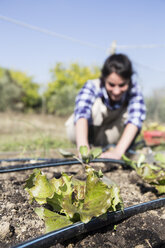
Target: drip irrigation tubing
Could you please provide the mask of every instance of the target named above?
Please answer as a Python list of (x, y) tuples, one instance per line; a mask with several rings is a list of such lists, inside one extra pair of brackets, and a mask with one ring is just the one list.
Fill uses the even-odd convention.
[(162, 198), (132, 206), (126, 208), (122, 211), (108, 212), (106, 217), (101, 217), (93, 218), (90, 222), (86, 223), (78, 222), (69, 226), (59, 229), (38, 237), (22, 243), (15, 246), (12, 248), (46, 248), (56, 244), (70, 239), (81, 234), (82, 234), (99, 229), (108, 225), (113, 225), (118, 223), (134, 215), (158, 208), (165, 206), (165, 198)]
[(0, 159), (0, 163), (3, 162), (24, 162), (33, 160), (40, 161), (44, 161), (51, 160), (53, 159), (45, 158), (12, 158), (10, 159)]
[[(80, 161), (76, 160), (58, 159), (53, 159), (55, 160), (52, 160), (42, 163), (26, 164), (9, 166), (5, 167), (1, 167), (0, 169), (0, 173), (6, 173), (19, 171), (30, 170), (37, 168), (42, 168), (53, 167), (69, 165), (82, 164)], [(123, 160), (109, 159), (97, 158), (99, 159), (94, 159), (89, 162), (92, 163), (112, 163), (119, 164), (123, 166), (126, 165), (124, 161)]]

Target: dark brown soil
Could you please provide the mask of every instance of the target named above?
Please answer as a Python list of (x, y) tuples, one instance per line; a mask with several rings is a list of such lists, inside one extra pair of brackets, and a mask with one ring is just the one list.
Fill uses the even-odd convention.
[[(120, 247), (131, 248), (133, 247), (138, 248), (165, 248), (165, 207), (155, 210), (151, 210), (144, 213), (135, 215), (117, 224), (116, 230), (114, 230), (114, 226), (108, 226), (89, 233), (78, 236), (62, 243), (58, 243), (50, 247), (64, 248), (65, 247), (72, 248), (83, 247), (122, 248)], [(31, 206), (28, 201), (28, 196), (24, 189), (25, 180), (27, 179), (32, 172), (30, 169), (29, 171), (8, 173), (9, 174), (0, 174), (0, 247), (11, 247), (22, 242), (44, 234), (44, 224), (34, 212), (33, 208), (37, 206), (34, 202)], [(121, 189), (121, 195), (123, 199), (125, 207), (152, 200), (165, 196), (159, 196), (154, 188), (144, 183), (136, 174), (134, 170), (124, 169), (119, 165), (108, 165), (100, 164), (94, 166), (98, 169), (101, 168), (105, 175), (117, 183)], [(42, 169), (49, 178), (59, 175), (61, 171), (65, 171), (71, 174), (77, 175), (80, 179), (84, 176), (82, 166), (78, 165), (66, 166), (56, 168)]]

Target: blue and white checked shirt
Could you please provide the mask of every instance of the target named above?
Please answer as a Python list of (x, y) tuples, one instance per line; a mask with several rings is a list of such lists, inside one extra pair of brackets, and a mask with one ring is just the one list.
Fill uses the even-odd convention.
[(76, 98), (76, 102), (74, 114), (75, 117), (74, 122), (76, 123), (78, 119), (82, 118), (86, 118), (88, 120), (89, 124), (92, 124), (92, 119), (91, 114), (92, 106), (98, 97), (102, 98), (103, 103), (107, 106), (106, 107), (113, 111), (114, 110), (120, 108), (125, 101), (129, 102), (128, 103), (128, 108), (127, 106), (128, 114), (128, 118), (125, 124), (131, 123), (138, 127), (140, 129), (142, 125), (142, 123), (145, 119), (146, 115), (146, 108), (144, 102), (143, 96), (141, 92), (140, 88), (138, 84), (134, 82), (131, 87), (130, 90), (124, 93), (121, 100), (117, 102), (112, 106), (110, 104), (109, 97), (107, 92), (104, 86), (100, 86), (98, 90), (92, 80), (88, 80), (84, 85), (80, 91)]

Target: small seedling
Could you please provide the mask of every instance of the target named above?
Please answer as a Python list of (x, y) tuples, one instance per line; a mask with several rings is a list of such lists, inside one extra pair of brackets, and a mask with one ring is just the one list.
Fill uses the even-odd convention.
[(164, 161), (165, 157), (161, 155), (159, 155), (155, 156), (155, 162), (151, 164), (146, 162), (146, 159), (144, 154), (141, 154), (137, 162), (130, 159), (124, 155), (122, 157), (126, 164), (133, 168), (142, 179), (146, 182), (150, 184), (156, 188), (159, 194), (161, 194), (165, 193), (165, 165)]
[(76, 155), (71, 152), (66, 151), (62, 149), (59, 149), (60, 154), (64, 157), (69, 158), (74, 158), (81, 162), (82, 163), (89, 164), (91, 161), (92, 160), (100, 156), (102, 152), (102, 149), (100, 148), (96, 148), (92, 149), (89, 151), (88, 152), (88, 147), (86, 146), (80, 146), (79, 152), (81, 156), (81, 159), (76, 156)]
[(80, 152), (82, 159), (85, 164), (89, 164), (91, 160), (92, 160), (100, 156), (102, 152), (101, 148), (95, 148), (90, 150), (90, 153), (88, 150), (87, 146), (80, 146), (79, 152)]

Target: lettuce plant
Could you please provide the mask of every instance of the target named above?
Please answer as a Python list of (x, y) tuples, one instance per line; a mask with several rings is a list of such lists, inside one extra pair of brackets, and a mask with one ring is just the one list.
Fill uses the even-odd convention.
[(80, 146), (79, 152), (80, 152), (83, 162), (88, 164), (91, 160), (96, 158), (100, 156), (102, 152), (101, 148), (99, 148), (91, 149), (89, 152), (87, 146)]
[(154, 159), (155, 159), (154, 163), (153, 164), (149, 163), (146, 162), (146, 158), (144, 154), (141, 154), (138, 160), (139, 161), (134, 161), (123, 155), (123, 159), (127, 165), (128, 165), (133, 168), (142, 179), (146, 182), (154, 186), (157, 190), (159, 194), (161, 194), (165, 193), (165, 157), (162, 153), (155, 155)]
[(85, 166), (86, 176), (86, 181), (82, 181), (74, 178), (64, 173), (63, 172), (59, 179), (53, 178), (49, 180), (40, 170), (36, 169), (26, 182), (25, 189), (29, 194), (31, 201), (35, 200), (41, 205), (45, 204), (50, 206), (49, 209), (43, 206), (35, 209), (35, 211), (41, 219), (45, 220), (46, 232), (48, 232), (70, 225), (75, 222), (80, 221), (86, 223), (92, 219), (93, 217), (97, 217), (104, 214), (108, 211), (115, 211), (119, 209), (123, 209), (123, 203), (120, 195), (120, 191), (118, 186), (114, 184), (110, 185), (105, 184), (102, 180), (103, 175), (101, 171), (98, 172), (88, 165)]
[(59, 149), (60, 154), (64, 157), (69, 158), (73, 157), (73, 158), (77, 159), (83, 163), (81, 164), (85, 163), (88, 164), (91, 160), (96, 158), (100, 156), (102, 152), (102, 149), (100, 148), (96, 148), (92, 149), (89, 151), (88, 152), (88, 147), (86, 146), (80, 146), (79, 152), (80, 152), (82, 160), (78, 159), (76, 155), (71, 152), (66, 151), (62, 149)]

